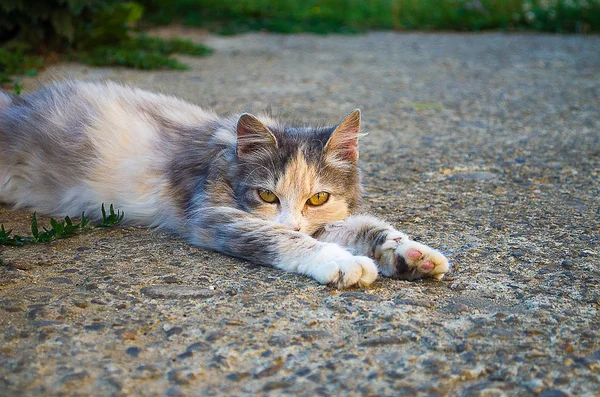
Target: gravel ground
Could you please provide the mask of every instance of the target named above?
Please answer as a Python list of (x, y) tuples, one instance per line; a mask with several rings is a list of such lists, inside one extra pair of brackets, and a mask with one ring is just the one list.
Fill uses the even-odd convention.
[[(197, 35), (217, 51), (208, 58), (183, 58), (192, 68), (186, 72), (148, 72), (59, 64), (25, 85), (32, 90), (42, 82), (66, 77), (120, 80), (139, 87), (171, 93), (222, 112), (271, 108), (276, 113), (335, 123), (356, 107), (362, 108), (367, 137), (360, 142), (366, 192), (364, 209), (388, 220), (417, 239), (438, 248), (449, 256), (454, 269), (444, 281), (407, 282), (382, 279), (367, 290), (336, 290), (305, 278), (198, 249), (165, 234), (132, 227), (98, 230), (52, 244), (4, 249), (0, 277), (0, 392), (3, 396), (94, 395), (312, 395), (600, 396), (600, 248), (600, 36), (417, 34), (374, 33), (360, 36), (333, 36), (253, 34), (229, 38)], [(0, 221), (25, 233), (30, 214), (0, 207)]]

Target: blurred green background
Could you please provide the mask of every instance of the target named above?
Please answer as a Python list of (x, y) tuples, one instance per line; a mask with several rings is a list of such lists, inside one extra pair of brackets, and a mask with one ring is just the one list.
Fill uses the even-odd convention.
[(172, 58), (170, 54), (183, 53), (200, 56), (210, 54), (209, 48), (181, 39), (165, 40), (146, 36), (142, 32), (152, 26), (174, 24), (202, 27), (220, 34), (232, 34), (261, 30), (283, 33), (310, 32), (321, 34), (334, 33), (358, 33), (370, 30), (474, 31), (488, 30), (566, 33), (594, 33), (600, 31), (600, 0), (317, 0), (141, 0), (134, 2), (111, 0), (5, 0), (0, 3), (0, 83), (14, 82), (14, 75), (33, 75), (50, 60), (57, 59), (75, 60), (94, 65), (119, 65), (143, 69), (165, 68), (184, 69), (185, 65)]

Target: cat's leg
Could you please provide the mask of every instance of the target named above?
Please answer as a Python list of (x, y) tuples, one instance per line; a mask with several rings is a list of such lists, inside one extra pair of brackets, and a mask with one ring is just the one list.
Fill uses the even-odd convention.
[(449, 270), (448, 260), (440, 252), (420, 243), (410, 240), (407, 235), (395, 229), (387, 223), (371, 216), (363, 215), (359, 215), (326, 225), (313, 236), (320, 241), (337, 243), (357, 255), (364, 255), (376, 260), (381, 274), (388, 277), (411, 280), (428, 277), (440, 280)]
[(357, 256), (335, 243), (317, 241), (309, 235), (291, 230), (282, 225), (260, 219), (245, 212), (227, 207), (211, 207), (202, 209), (193, 214), (185, 227), (192, 243), (200, 246), (245, 259), (258, 264), (270, 265), (283, 270), (308, 275), (323, 284), (332, 284), (341, 288), (353, 286), (368, 286), (377, 278), (377, 268), (372, 259), (365, 256)]

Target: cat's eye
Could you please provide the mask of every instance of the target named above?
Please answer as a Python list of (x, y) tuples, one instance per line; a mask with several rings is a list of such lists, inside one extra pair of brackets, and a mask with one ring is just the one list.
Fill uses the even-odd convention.
[(258, 193), (261, 199), (266, 202), (269, 203), (275, 203), (279, 201), (277, 196), (272, 192), (269, 190), (262, 189), (258, 189)]
[(307, 204), (313, 206), (319, 206), (324, 204), (328, 201), (329, 197), (329, 193), (325, 192), (319, 192), (308, 199)]

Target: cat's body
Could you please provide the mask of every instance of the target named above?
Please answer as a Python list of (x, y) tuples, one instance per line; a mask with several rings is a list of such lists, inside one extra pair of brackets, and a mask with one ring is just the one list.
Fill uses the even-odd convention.
[(291, 127), (265, 116), (257, 117), (246, 114), (223, 118), (178, 99), (109, 83), (65, 82), (22, 97), (14, 97), (0, 93), (0, 201), (54, 215), (78, 216), (84, 211), (94, 217), (101, 203), (111, 203), (125, 212), (127, 221), (140, 225), (165, 227), (183, 234), (194, 244), (253, 261), (308, 275), (323, 283), (332, 283), (343, 286), (372, 284), (379, 272), (387, 276), (410, 279), (428, 276), (440, 279), (448, 270), (447, 260), (438, 252), (412, 241), (389, 225), (369, 216), (351, 216), (358, 207), (361, 191), (357, 165), (360, 113), (356, 110), (335, 128)]

